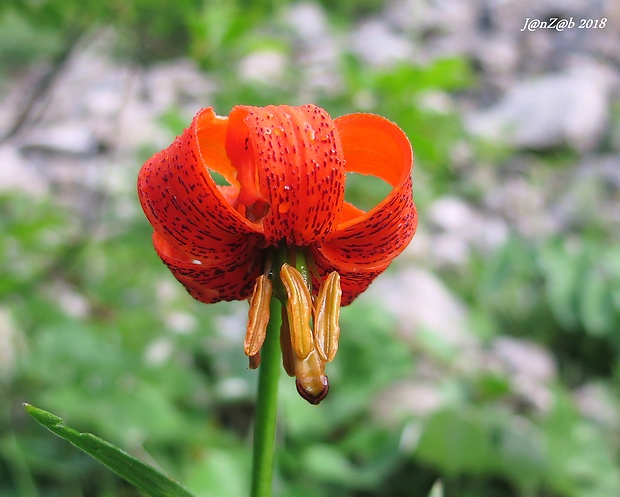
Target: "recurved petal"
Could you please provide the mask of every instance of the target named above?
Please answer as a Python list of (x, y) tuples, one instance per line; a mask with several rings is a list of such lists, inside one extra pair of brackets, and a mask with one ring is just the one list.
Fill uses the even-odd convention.
[[(342, 292), (341, 302), (341, 306), (346, 306), (350, 304), (364, 291), (365, 291), (375, 278), (381, 274), (389, 265), (390, 261), (380, 266), (376, 266), (371, 269), (357, 268), (350, 270), (347, 265), (336, 265), (326, 258), (317, 250), (312, 251), (318, 275), (313, 274), (313, 279), (312, 284), (314, 289), (318, 289), (322, 283), (333, 271), (339, 272)], [(319, 292), (315, 290), (315, 295)]]
[(345, 172), (340, 141), (333, 121), (325, 111), (313, 105), (294, 107), (281, 105), (262, 108), (242, 106), (235, 107), (230, 114), (226, 142), (226, 149), (231, 162), (236, 169), (240, 186), (239, 203), (246, 206), (246, 216), (262, 227), (268, 244), (275, 244), (284, 240), (290, 245), (305, 246), (322, 239), (337, 227), (344, 196)]
[(177, 279), (195, 299), (205, 303), (213, 303), (221, 301), (240, 300), (248, 298), (251, 294), (255, 280), (262, 274), (263, 262), (263, 251), (257, 248), (258, 239), (254, 237), (247, 237), (244, 243), (230, 247), (222, 252), (221, 256), (216, 259), (194, 259), (192, 255), (178, 250), (168, 242), (156, 231), (153, 235), (153, 242), (155, 250)]
[(387, 182), (392, 186), (392, 190), (384, 200), (368, 212), (347, 206), (343, 210), (343, 216), (337, 230), (328, 236), (325, 241), (312, 247), (313, 255), (321, 273), (328, 274), (334, 270), (340, 272), (343, 291), (343, 305), (347, 305), (370, 284), (408, 244), (414, 235), (417, 225), (417, 214), (412, 195), (411, 171), (413, 166), (413, 157), (410, 143), (405, 134), (393, 123), (379, 116), (368, 114), (352, 114), (336, 119), (335, 123), (342, 141), (347, 172), (353, 172), (373, 175)]
[[(211, 107), (200, 111), (195, 117), (191, 125), (166, 149), (154, 155), (141, 169), (138, 180), (138, 193), (143, 210), (158, 235), (176, 250), (189, 255), (193, 258), (211, 264), (226, 257), (225, 251), (227, 247), (243, 245), (247, 236), (260, 233), (259, 229), (235, 210), (230, 203), (236, 200), (238, 188), (233, 168), (227, 158), (225, 148), (225, 136), (228, 122), (227, 118), (217, 117)], [(232, 185), (218, 188), (211, 176), (209, 170), (219, 171)]]

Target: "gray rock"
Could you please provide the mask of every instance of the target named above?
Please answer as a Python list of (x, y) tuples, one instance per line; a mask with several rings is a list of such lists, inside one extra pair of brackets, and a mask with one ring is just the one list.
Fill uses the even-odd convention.
[[(548, 207), (548, 193), (541, 188), (535, 181), (527, 177), (517, 176), (508, 178), (490, 189), (485, 197), (486, 206), (501, 213), (520, 234), (529, 238), (545, 237), (553, 233), (558, 233), (563, 229), (560, 221)], [(536, 168), (537, 162), (525, 159), (522, 167)]]
[(491, 354), (499, 360), (510, 380), (514, 393), (539, 410), (546, 411), (551, 408), (554, 397), (550, 388), (550, 382), (556, 378), (557, 373), (555, 364), (550, 354), (547, 350), (531, 341), (512, 337), (501, 336), (494, 341)]
[(293, 42), (297, 47), (296, 59), (297, 67), (304, 82), (301, 89), (300, 101), (315, 101), (317, 90), (324, 94), (337, 92), (342, 89), (341, 71), (339, 69), (343, 47), (342, 41), (337, 38), (330, 26), (326, 12), (318, 3), (299, 3), (292, 6), (286, 10), (285, 20), (291, 29), (293, 36)]
[(301, 2), (293, 5), (286, 11), (285, 20), (298, 38), (304, 43), (312, 43), (324, 36), (328, 33), (329, 29), (327, 16), (324, 10), (318, 3), (312, 2)]
[(17, 191), (36, 197), (44, 196), (48, 191), (48, 185), (46, 181), (31, 168), (21, 152), (11, 144), (6, 143), (0, 146), (0, 192)]
[(413, 52), (416, 62), (427, 62), (439, 57), (450, 57), (460, 54), (469, 54), (477, 36), (476, 15), (478, 10), (472, 7), (471, 3), (461, 1), (398, 0), (388, 3), (383, 17), (393, 26), (395, 32), (407, 34), (409, 43), (413, 43)]
[(589, 383), (582, 386), (574, 392), (574, 398), (581, 413), (585, 416), (607, 426), (612, 429), (617, 430), (620, 425), (618, 415), (619, 401), (605, 385), (596, 383)]
[[(183, 58), (157, 64), (149, 69), (145, 76), (145, 85), (150, 97), (148, 104), (159, 112), (165, 112), (175, 105), (190, 109), (194, 114), (197, 108), (206, 106), (215, 90), (215, 84), (200, 70), (195, 62)], [(132, 98), (140, 98), (135, 93)]]
[(428, 208), (426, 216), (430, 223), (437, 228), (438, 232), (433, 235), (432, 250), (429, 256), (440, 264), (463, 264), (467, 262), (473, 249), (488, 253), (492, 252), (507, 240), (509, 231), (507, 224), (499, 218), (490, 216), (478, 211), (456, 196), (446, 196), (437, 200)]
[(530, 149), (545, 149), (564, 145), (568, 145), (582, 151), (595, 149), (602, 137), (609, 119), (609, 103), (612, 80), (606, 70), (584, 62), (567, 73), (549, 75), (516, 83), (497, 104), (488, 109), (472, 112), (465, 116), (466, 126), (470, 132), (487, 140), (495, 141), (499, 140), (516, 147)]
[(528, 340), (505, 336), (500, 336), (493, 343), (492, 349), (494, 354), (502, 360), (510, 374), (527, 376), (533, 380), (541, 382), (545, 382), (550, 381), (555, 378), (557, 373), (555, 364), (549, 352), (542, 347)]
[(372, 66), (379, 67), (384, 67), (389, 66), (401, 61), (407, 61), (412, 60), (414, 53), (413, 45), (409, 38), (393, 30), (387, 22), (379, 19), (373, 19), (363, 23), (354, 30), (351, 34), (350, 42), (352, 51), (356, 54), (363, 60)]
[(379, 422), (390, 425), (399, 423), (412, 416), (426, 416), (437, 410), (446, 404), (445, 396), (439, 385), (431, 381), (410, 379), (393, 384), (380, 394), (377, 400), (373, 405), (373, 414)]
[(394, 314), (399, 322), (399, 327), (406, 333), (411, 333), (413, 338), (420, 331), (431, 333), (442, 343), (449, 347), (459, 348), (472, 345), (477, 342), (475, 338), (466, 327), (467, 319), (467, 308), (444, 284), (437, 276), (425, 269), (413, 266), (406, 266), (395, 272), (389, 272), (378, 278), (364, 294), (360, 297), (361, 301), (372, 302), (375, 306), (378, 302), (385, 309)]
[(282, 85), (285, 79), (285, 72), (289, 62), (285, 54), (279, 51), (271, 49), (263, 49), (251, 53), (241, 60), (239, 68), (239, 74), (242, 80), (249, 82), (256, 82), (271, 85)]
[(98, 142), (92, 130), (81, 122), (73, 119), (69, 121), (61, 123), (51, 123), (33, 128), (21, 141), (22, 148), (31, 150), (34, 149), (53, 153), (75, 155), (83, 155), (87, 156), (96, 153), (98, 146)]

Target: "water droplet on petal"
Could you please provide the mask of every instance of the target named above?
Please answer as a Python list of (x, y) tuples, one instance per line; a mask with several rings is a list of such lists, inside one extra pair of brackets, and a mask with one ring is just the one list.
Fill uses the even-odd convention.
[(316, 140), (316, 133), (315, 131), (310, 125), (306, 124), (305, 127), (305, 131), (307, 134), (311, 142)]

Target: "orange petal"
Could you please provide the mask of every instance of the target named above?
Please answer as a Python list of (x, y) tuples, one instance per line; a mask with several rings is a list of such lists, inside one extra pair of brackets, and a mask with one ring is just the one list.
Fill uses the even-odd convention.
[(324, 238), (336, 228), (344, 196), (345, 173), (341, 146), (334, 122), (324, 110), (312, 105), (293, 107), (282, 105), (262, 108), (242, 106), (235, 107), (230, 114), (226, 142), (226, 150), (231, 162), (237, 171), (237, 179), (240, 185), (239, 202), (247, 206), (245, 215), (262, 228), (268, 244), (276, 244), (283, 240), (290, 245), (304, 246)]
[(376, 115), (366, 114), (353, 114), (336, 119), (335, 123), (341, 138), (347, 171), (373, 175), (391, 184), (393, 189), (383, 201), (368, 212), (347, 206), (343, 211), (345, 215), (335, 232), (328, 236), (325, 241), (314, 246), (312, 252), (322, 277), (335, 270), (340, 273), (343, 292), (342, 304), (347, 305), (368, 286), (373, 279), (385, 269), (394, 258), (402, 252), (414, 235), (417, 225), (417, 214), (412, 195), (411, 171), (413, 166), (413, 157), (410, 143), (405, 134), (393, 123)]
[(344, 269), (345, 266), (339, 268), (330, 261), (324, 257), (317, 251), (314, 256), (316, 268), (318, 269), (318, 278), (313, 274), (312, 286), (316, 289), (327, 276), (334, 271), (337, 271), (341, 279), (341, 287), (342, 293), (341, 302), (341, 306), (346, 306), (352, 303), (358, 295), (365, 291), (375, 278), (381, 274), (389, 265), (389, 262), (383, 265), (370, 270), (350, 270)]
[[(224, 300), (244, 299), (249, 296), (254, 280), (262, 272), (259, 245), (262, 241), (260, 230), (234, 209), (231, 203), (236, 201), (239, 189), (234, 170), (228, 160), (224, 146), (228, 120), (215, 115), (212, 108), (200, 110), (191, 124), (168, 148), (154, 155), (141, 169), (138, 180), (138, 193), (142, 207), (155, 232), (153, 240), (157, 252), (175, 276), (197, 300), (209, 303)], [(217, 187), (211, 176), (209, 170), (219, 172), (230, 182), (230, 186)]]
[[(235, 249), (245, 244), (247, 235), (259, 234), (260, 230), (235, 210), (229, 202), (236, 197), (235, 177), (224, 148), (224, 140), (228, 119), (216, 116), (212, 108), (200, 110), (191, 125), (166, 149), (156, 154), (143, 165), (138, 178), (138, 192), (141, 204), (148, 219), (159, 236), (174, 248), (199, 260), (218, 258), (227, 247)], [(219, 172), (232, 182), (232, 186), (218, 187), (209, 173), (209, 169)]]
[(251, 295), (254, 283), (263, 270), (262, 250), (258, 249), (256, 245), (256, 238), (248, 237), (244, 243), (231, 250), (223, 249), (217, 258), (199, 260), (187, 253), (180, 251), (168, 243), (160, 234), (156, 231), (153, 235), (154, 247), (158, 254), (179, 282), (181, 282), (195, 299), (205, 303), (246, 299)]

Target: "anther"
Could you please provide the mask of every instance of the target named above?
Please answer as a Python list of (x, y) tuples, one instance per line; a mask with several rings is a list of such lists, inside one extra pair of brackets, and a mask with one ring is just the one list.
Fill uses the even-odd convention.
[(316, 302), (314, 311), (314, 335), (316, 348), (322, 360), (326, 362), (331, 362), (337, 353), (340, 331), (339, 322), (341, 298), (342, 294), (340, 283), (340, 275), (334, 270), (326, 279), (320, 288)]
[(250, 368), (255, 369), (260, 363), (260, 357), (259, 353), (266, 336), (266, 331), (270, 316), (270, 303), (273, 285), (270, 279), (266, 275), (262, 275), (257, 278), (254, 287), (253, 292), (249, 300), (250, 308), (249, 306), (248, 321), (244, 343), (244, 351), (246, 355), (250, 357)]
[(315, 346), (312, 333), (310, 326), (310, 321), (312, 310), (312, 299), (308, 289), (302, 276), (297, 269), (285, 263), (280, 270), (280, 276), (287, 294), (286, 306), (292, 347), (297, 359), (302, 360), (306, 359)]

